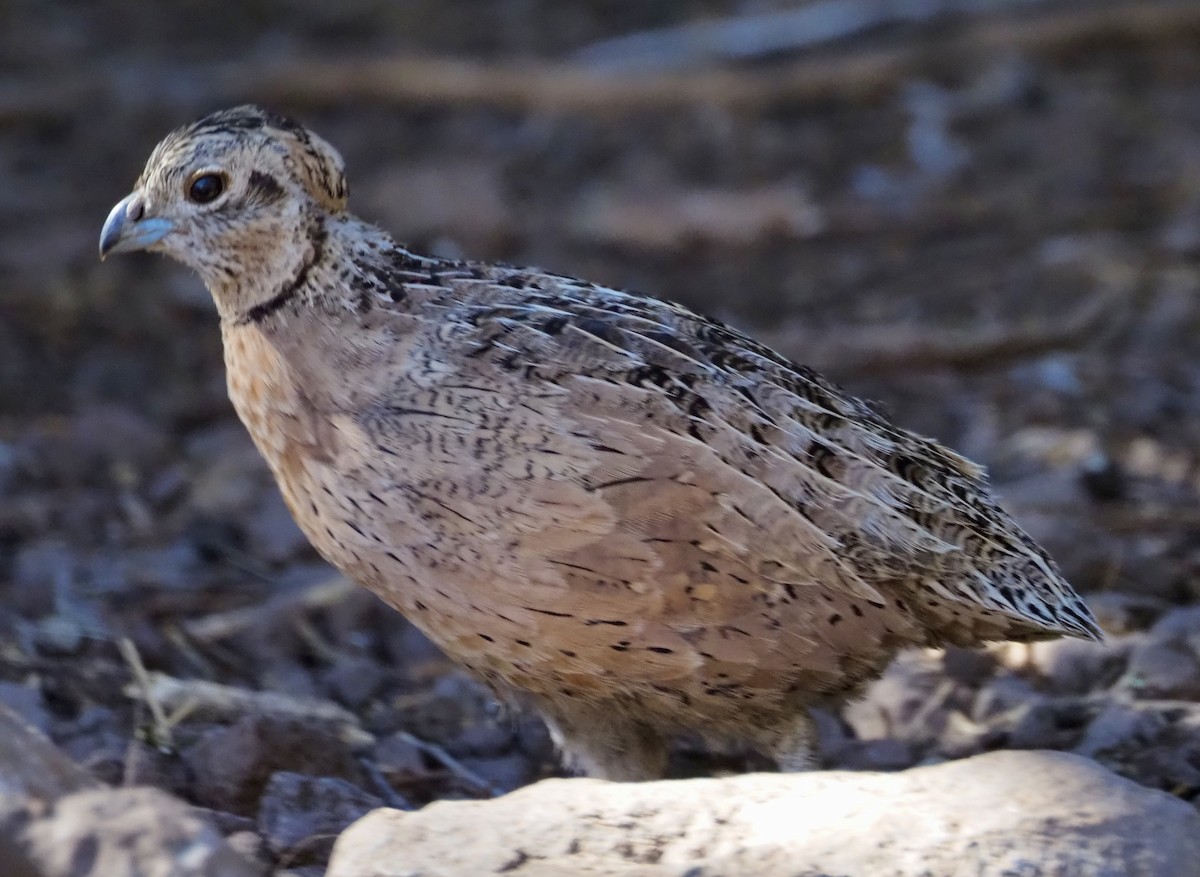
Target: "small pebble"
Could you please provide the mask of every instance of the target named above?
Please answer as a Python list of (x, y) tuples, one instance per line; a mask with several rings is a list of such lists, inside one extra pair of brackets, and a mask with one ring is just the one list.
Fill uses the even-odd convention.
[(908, 742), (893, 738), (849, 742), (842, 750), (835, 768), (854, 770), (889, 771), (900, 770), (913, 766), (918, 760), (917, 753)]
[(1008, 746), (1015, 749), (1072, 749), (1082, 737), (1089, 718), (1084, 707), (1078, 702), (1059, 699), (1034, 702), (1018, 707), (1011, 715), (1011, 729), (1008, 735)]
[(355, 656), (339, 656), (334, 663), (323, 671), (319, 677), (330, 697), (354, 711), (358, 711), (382, 690), (388, 681), (388, 673), (377, 661)]
[(267, 877), (271, 870), (272, 859), (264, 841), (257, 832), (252, 829), (240, 830), (226, 836), (225, 840), (229, 847), (248, 862), (252, 867), (257, 868), (261, 877)]
[(1065, 638), (1036, 642), (1029, 646), (1030, 662), (1040, 675), (1047, 678), (1055, 691), (1065, 694), (1082, 694), (1107, 687), (1119, 677), (1124, 661), (1119, 642), (1103, 644), (1088, 640)]
[(519, 754), (487, 758), (479, 758), (471, 757), (460, 759), (465, 768), (500, 792), (508, 792), (528, 783), (532, 778), (532, 767), (528, 759)]
[(258, 813), (257, 826), (265, 842), (275, 854), (295, 864), (323, 863), (327, 859), (337, 835), (348, 825), (371, 810), (384, 805), (382, 800), (341, 779), (330, 777), (317, 777), (282, 771), (271, 776), (263, 793)]
[(1144, 746), (1159, 735), (1166, 726), (1166, 720), (1159, 712), (1121, 703), (1109, 703), (1089, 725), (1083, 737), (1074, 751), (1084, 756), (1095, 757), (1132, 745)]
[(1012, 675), (1005, 675), (992, 680), (980, 689), (976, 697), (970, 716), (975, 722), (984, 722), (1000, 714), (1008, 712), (1020, 706), (1040, 702), (1042, 696), (1027, 679)]
[(1187, 644), (1176, 640), (1151, 640), (1134, 649), (1124, 675), (1118, 685), (1138, 697), (1195, 700), (1200, 699), (1200, 662)]
[(401, 785), (428, 776), (430, 772), (420, 747), (405, 734), (393, 734), (379, 740), (373, 748), (372, 757), (379, 769), (391, 783)]
[(956, 681), (977, 688), (994, 673), (998, 664), (996, 657), (985, 650), (948, 647), (943, 654), (943, 666), (948, 677)]
[(6, 707), (31, 726), (45, 733), (51, 729), (51, 718), (46, 709), (41, 687), (11, 682), (0, 682), (0, 705)]
[(181, 754), (196, 778), (194, 793), (199, 802), (211, 807), (245, 815), (255, 812), (261, 792), (271, 775), (278, 771), (283, 771), (335, 777), (361, 782), (363, 778), (354, 754), (334, 730), (321, 723), (299, 718), (284, 718), (262, 715), (246, 715), (231, 726), (212, 728)]
[(81, 649), (84, 638), (84, 632), (80, 624), (71, 618), (59, 615), (53, 615), (41, 619), (35, 624), (34, 642), (39, 651), (46, 655), (59, 656), (69, 656), (77, 654)]
[(1002, 730), (987, 725), (974, 722), (962, 713), (956, 710), (949, 713), (937, 745), (938, 752), (946, 758), (961, 758), (968, 757), (999, 746), (1004, 740), (1006, 736)]
[(514, 735), (511, 723), (503, 720), (499, 722), (491, 721), (489, 717), (484, 717), (477, 723), (467, 726), (446, 749), (453, 755), (458, 756), (491, 757), (500, 755), (512, 749)]

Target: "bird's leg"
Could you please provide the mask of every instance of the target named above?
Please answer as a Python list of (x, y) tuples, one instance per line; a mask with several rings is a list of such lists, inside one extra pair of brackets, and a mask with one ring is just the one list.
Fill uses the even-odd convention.
[(802, 711), (792, 717), (789, 723), (774, 728), (759, 737), (764, 749), (775, 758), (780, 771), (787, 773), (808, 771), (818, 767), (817, 738), (816, 725), (807, 711)]
[(613, 781), (640, 781), (661, 779), (666, 772), (669, 744), (668, 737), (648, 724), (629, 717), (616, 706), (567, 704), (556, 703), (541, 710), (554, 742), (563, 754), (567, 766), (575, 772), (591, 777)]

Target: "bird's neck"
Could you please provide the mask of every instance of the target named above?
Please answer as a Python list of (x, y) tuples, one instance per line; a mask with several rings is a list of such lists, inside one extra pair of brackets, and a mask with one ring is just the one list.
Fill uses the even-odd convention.
[[(370, 395), (380, 390), (365, 379), (348, 384), (342, 378), (350, 368), (371, 375), (371, 362), (389, 360), (395, 353), (394, 345), (380, 342), (385, 337), (394, 341), (417, 322), (409, 312), (422, 296), (408, 293), (405, 285), (431, 279), (429, 274), (444, 262), (410, 253), (381, 230), (348, 215), (326, 218), (307, 238), (305, 257), (290, 264), (290, 282), (274, 281), (257, 287), (241, 284), (218, 300), (230, 398), (258, 447), (284, 485), (288, 461), (313, 441), (308, 433), (315, 429), (312, 412), (351, 409), (354, 394)], [(378, 305), (389, 310), (385, 328), (373, 323), (370, 311)]]
[(185, 259), (198, 271), (212, 295), (223, 324), (251, 324), (260, 322), (304, 295), (314, 270), (328, 259), (328, 217), (315, 212), (298, 212), (292, 215), (271, 217), (239, 231), (238, 238), (221, 249), (223, 257)]
[(307, 219), (291, 238), (295, 245), (263, 248), (253, 254), (254, 271), (221, 274), (209, 283), (224, 325), (269, 327), (307, 309), (316, 308), (334, 313), (364, 310), (374, 298), (391, 298), (398, 283), (421, 276), (439, 261), (416, 255), (399, 246), (387, 233), (346, 213), (340, 216), (315, 216)]

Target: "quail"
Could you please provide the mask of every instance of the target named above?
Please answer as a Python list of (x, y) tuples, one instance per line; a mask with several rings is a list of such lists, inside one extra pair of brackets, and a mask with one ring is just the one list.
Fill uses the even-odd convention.
[(412, 251), (349, 212), (343, 159), (323, 138), (289, 119), (249, 105), (209, 115), (168, 135), (154, 150), (132, 192), (114, 207), (101, 231), (100, 255), (137, 250), (165, 253), (198, 272), (219, 312), (230, 397), (304, 534), (330, 563), (398, 610), (500, 697), (540, 712), (571, 768), (596, 777), (632, 781), (664, 775), (670, 741), (681, 732), (740, 742), (774, 757), (785, 771), (814, 765), (812, 708), (853, 698), (903, 648), (1101, 634), (1091, 613), (1046, 555), (995, 502), (980, 467), (930, 439), (902, 430), (816, 373), (734, 329), (673, 303), (535, 269), (433, 258)]

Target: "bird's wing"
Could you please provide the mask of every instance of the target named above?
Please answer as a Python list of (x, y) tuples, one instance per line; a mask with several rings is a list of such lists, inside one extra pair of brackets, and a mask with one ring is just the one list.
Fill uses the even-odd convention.
[[(928, 439), (894, 428), (861, 402), (735, 330), (670, 304), (539, 273), (476, 268), (461, 279), (438, 280), (458, 286), (425, 344), (453, 377), (430, 370), (421, 380), (442, 409), (429, 435), (459, 435), (464, 445), (435, 477), (475, 480), (456, 500), (464, 516), (497, 515), (488, 525), (500, 531), (528, 531), (522, 545), (571, 580), (586, 580), (589, 601), (608, 590), (621, 607), (629, 605), (616, 582), (643, 589), (658, 603), (675, 598), (653, 583), (657, 578), (717, 587), (721, 575), (770, 583), (783, 597), (816, 588), (877, 605), (899, 599), (919, 602), (918, 615), (992, 619), (996, 635), (1039, 631), (1094, 635), (1093, 619), (1047, 558), (992, 500), (979, 467)], [(379, 442), (407, 416), (377, 411), (364, 419)], [(511, 483), (505, 502), (480, 502), (469, 494)]]

